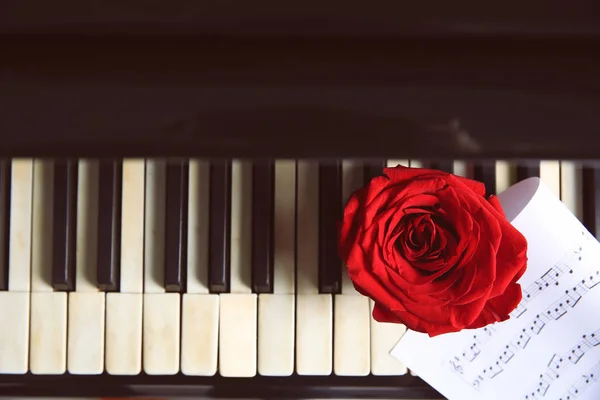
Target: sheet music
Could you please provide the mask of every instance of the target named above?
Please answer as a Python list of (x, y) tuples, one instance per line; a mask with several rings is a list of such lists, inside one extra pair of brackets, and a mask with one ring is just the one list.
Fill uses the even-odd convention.
[(431, 338), (427, 335), (409, 331), (390, 353), (450, 400), (512, 399), (517, 400), (547, 399), (566, 400), (596, 400), (600, 398), (600, 284), (600, 244), (538, 178), (532, 178), (512, 186), (499, 196), (508, 218), (528, 239), (528, 269), (520, 281), (523, 292), (523, 299), (508, 321), (491, 325), (481, 329), (464, 331)]

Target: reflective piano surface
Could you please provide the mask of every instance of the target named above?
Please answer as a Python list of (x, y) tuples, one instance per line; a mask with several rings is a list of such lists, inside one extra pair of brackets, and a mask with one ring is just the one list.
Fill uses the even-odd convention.
[(598, 173), (594, 162), (600, 152), (596, 126), (600, 100), (600, 32), (593, 3), (565, 10), (560, 1), (546, 2), (543, 16), (537, 7), (510, 2), (495, 10), (473, 1), (461, 0), (439, 7), (438, 18), (431, 18), (429, 5), (416, 5), (413, 11), (399, 10), (396, 2), (377, 1), (366, 10), (354, 2), (302, 2), (284, 10), (277, 1), (261, 0), (234, 9), (221, 2), (204, 8), (184, 1), (135, 3), (127, 9), (114, 2), (100, 10), (66, 0), (54, 0), (52, 8), (36, 0), (6, 2), (0, 20), (0, 129), (3, 133), (0, 169), (0, 338), (0, 395), (87, 396), (131, 395), (260, 398), (442, 398), (439, 394), (387, 354), (404, 329), (372, 322), (368, 300), (356, 294), (346, 278), (335, 252), (335, 221), (349, 192), (388, 164), (425, 165), (482, 180), (492, 194), (527, 176), (539, 175), (594, 233), (598, 235)]

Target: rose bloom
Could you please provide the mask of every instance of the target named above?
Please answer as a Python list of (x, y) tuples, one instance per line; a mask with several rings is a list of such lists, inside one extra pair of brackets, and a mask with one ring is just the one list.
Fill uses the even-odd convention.
[(380, 322), (403, 323), (410, 329), (434, 336), (464, 329), (478, 328), (497, 322), (506, 320), (522, 299), (521, 287), (517, 282), (526, 270), (527, 256), (527, 242), (523, 235), (507, 221), (497, 197), (485, 198), (485, 185), (479, 182), (434, 170), (398, 166), (384, 169), (385, 176), (376, 177), (366, 186), (353, 193), (345, 208), (339, 239), (339, 251), (357, 291), (374, 300), (373, 318)]

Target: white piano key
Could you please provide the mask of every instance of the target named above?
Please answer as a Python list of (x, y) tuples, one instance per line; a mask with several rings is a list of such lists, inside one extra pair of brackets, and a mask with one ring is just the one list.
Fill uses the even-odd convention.
[(68, 299), (67, 370), (73, 375), (97, 375), (102, 373), (104, 369), (105, 299), (105, 294), (98, 291), (96, 283), (97, 261), (97, 231), (99, 176), (98, 162), (94, 160), (80, 160), (78, 164), (77, 225), (76, 264), (76, 292), (69, 292)]
[(453, 164), (453, 174), (458, 176), (467, 177), (468, 175), (468, 166), (467, 162), (460, 160), (462, 161), (454, 161)]
[(410, 165), (409, 160), (405, 159), (390, 159), (386, 161), (387, 167), (391, 168), (399, 165), (407, 167)]
[(540, 178), (544, 183), (556, 196), (560, 198), (561, 191), (560, 187), (561, 183), (560, 172), (560, 161), (554, 160), (542, 160), (540, 163)]
[(567, 207), (578, 219), (582, 220), (583, 216), (583, 208), (582, 201), (583, 197), (581, 169), (577, 165), (577, 164), (571, 161), (561, 161), (560, 164), (561, 171), (560, 172), (561, 182), (560, 186), (561, 188), (560, 199)]
[[(369, 299), (363, 296), (356, 291), (349, 276), (345, 264), (342, 268), (342, 295), (335, 295), (334, 303), (334, 374), (342, 376), (364, 376), (370, 373), (370, 341), (369, 337), (370, 325), (370, 318)], [(342, 165), (343, 173), (342, 183), (343, 193), (342, 203), (345, 204), (347, 200), (354, 191), (362, 186), (362, 167), (359, 163), (352, 161), (343, 161)]]
[[(53, 288), (51, 283), (52, 271), (52, 261), (53, 251), (52, 247), (53, 227), (53, 188), (54, 166), (52, 161), (37, 159), (34, 162), (32, 212), (31, 267), (31, 292), (53, 292)], [(32, 313), (32, 318), (35, 318), (35, 313)]]
[(296, 372), (300, 375), (330, 375), (332, 370), (333, 309), (332, 302), (332, 296), (328, 294), (319, 294), (318, 287), (318, 229), (319, 225), (318, 208), (318, 164), (310, 161), (297, 161), (297, 219), (296, 234), (297, 246), (296, 261), (297, 275), (296, 322), (295, 332), (296, 336)]
[(188, 243), (196, 245), (188, 245), (187, 272), (187, 293), (183, 295), (182, 303), (181, 350), (181, 370), (183, 374), (193, 376), (213, 376), (217, 373), (219, 334), (219, 296), (208, 294), (208, 231), (209, 215), (208, 211), (209, 175), (209, 166), (206, 161), (190, 160), (189, 167)]
[(412, 159), (408, 161), (411, 168), (423, 168), (423, 164), (422, 161), (418, 160), (414, 160)]
[(335, 295), (334, 322), (335, 320), (334, 337), (334, 374), (340, 376), (365, 376), (369, 374), (370, 370), (370, 315), (369, 298), (359, 295), (345, 295)]
[(515, 183), (514, 169), (514, 165), (507, 161), (497, 161), (495, 166), (496, 184), (496, 193), (498, 194), (504, 191)]
[(14, 292), (30, 292), (31, 245), (32, 205), (33, 191), (33, 160), (29, 159), (18, 159), (12, 161), (11, 178), (10, 236), (9, 243), (9, 291)]
[(142, 358), (142, 312), (143, 294), (107, 293), (106, 298), (105, 370), (112, 375), (136, 375), (141, 372)]
[(0, 319), (0, 374), (25, 374), (28, 370), (29, 346), (29, 338), (30, 294), (26, 292), (1, 291), (0, 294)]
[(253, 294), (221, 294), (220, 299), (219, 359), (219, 372), (222, 377), (252, 377), (256, 375), (257, 361), (256, 345), (257, 341), (257, 296)]
[(251, 250), (252, 170), (252, 165), (244, 161), (234, 160), (232, 164), (231, 247), (230, 265), (231, 269), (230, 293), (220, 295), (219, 321), (219, 372), (222, 376), (233, 377), (250, 377), (256, 375), (257, 367), (257, 296), (252, 293), (250, 285), (251, 279), (251, 269), (250, 254)]
[[(121, 264), (120, 287), (121, 293), (143, 293), (144, 240), (145, 168), (145, 160), (127, 159), (123, 161), (123, 169), (121, 241)], [(107, 312), (112, 311), (107, 306)]]
[(143, 316), (143, 371), (149, 375), (173, 375), (179, 372), (180, 358), (180, 293), (150, 293), (144, 295)]
[(208, 286), (208, 253), (209, 203), (209, 165), (207, 162), (198, 160), (190, 160), (189, 165), (189, 186), (188, 220), (187, 287), (186, 289), (187, 293), (209, 293)]
[(67, 294), (63, 292), (33, 292), (31, 296), (31, 316), (30, 339), (30, 361), (29, 368), (31, 373), (43, 375), (55, 375), (62, 374), (66, 371), (67, 345)]
[[(381, 323), (374, 320), (371, 315), (370, 322), (371, 358), (371, 374), (378, 376), (397, 376), (404, 375), (408, 372), (406, 366), (390, 355), (390, 352), (406, 332), (406, 326), (402, 324)], [(374, 302), (370, 300), (370, 309), (372, 312)]]
[(274, 249), (274, 273), (273, 294), (260, 294), (258, 301), (258, 371), (261, 376), (288, 376), (293, 373), (294, 365), (294, 359), (295, 299), (294, 295), (295, 287), (295, 229), (296, 165), (294, 161), (283, 160), (275, 162), (275, 200), (274, 204), (275, 222)]
[(166, 165), (164, 160), (148, 159), (146, 163), (145, 200), (144, 213), (145, 211), (144, 230), (144, 293), (165, 293), (164, 285), (165, 229), (166, 199), (165, 193), (166, 185)]
[(332, 298), (330, 295), (308, 294), (299, 294), (296, 299), (297, 303), (296, 318), (296, 371), (298, 375), (330, 375), (332, 371), (332, 331), (333, 325)]
[(219, 296), (206, 294), (184, 294), (182, 305), (181, 360), (181, 370), (184, 375), (199, 376), (213, 376), (217, 372), (219, 333)]
[(70, 374), (79, 375), (95, 375), (102, 374), (104, 366), (105, 313), (105, 294), (101, 292), (81, 292), (77, 291), (69, 293), (68, 318), (67, 368)]
[(294, 354), (295, 296), (292, 294), (288, 295), (280, 294), (260, 294), (258, 302), (258, 313), (259, 317), (258, 336), (258, 371), (261, 376), (288, 376), (292, 374), (294, 369)]

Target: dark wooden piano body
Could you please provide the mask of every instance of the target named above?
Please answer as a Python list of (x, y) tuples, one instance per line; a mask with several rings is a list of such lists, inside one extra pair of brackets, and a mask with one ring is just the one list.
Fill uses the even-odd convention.
[[(205, 1), (105, 2), (101, 8), (72, 0), (3, 1), (0, 22), (0, 130), (3, 134), (0, 156), (94, 157), (119, 156), (351, 158), (542, 159), (596, 159), (600, 153), (598, 118), (600, 114), (600, 29), (598, 7), (590, 0), (571, 7), (560, 1), (528, 2), (507, 1), (495, 6), (466, 0), (435, 4), (429, 2), (401, 5), (394, 1), (305, 1), (294, 4), (265, 0), (246, 2)], [(0, 395), (89, 396), (126, 395), (267, 398), (442, 398), (417, 377), (299, 377), (240, 379), (175, 377), (0, 376)]]

